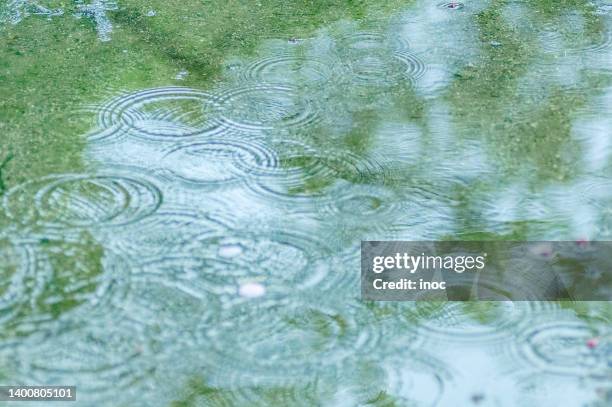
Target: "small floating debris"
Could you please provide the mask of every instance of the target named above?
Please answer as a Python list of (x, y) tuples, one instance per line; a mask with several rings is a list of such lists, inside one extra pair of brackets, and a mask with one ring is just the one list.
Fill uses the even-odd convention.
[(235, 257), (239, 255), (243, 252), (243, 249), (241, 245), (237, 244), (227, 244), (219, 247), (218, 251), (218, 255), (225, 258), (230, 258)]
[(502, 43), (497, 41), (491, 41), (490, 44), (492, 47), (501, 47), (502, 45)]
[(149, 10), (146, 15), (149, 17), (153, 17), (156, 16), (156, 12), (153, 10)]
[(265, 286), (259, 283), (255, 282), (245, 283), (240, 285), (238, 291), (239, 295), (246, 298), (258, 298), (263, 296), (266, 292)]
[(595, 338), (588, 339), (586, 343), (587, 347), (590, 349), (595, 349), (599, 344), (599, 338), (597, 337), (593, 337)]
[(447, 2), (438, 4), (438, 7), (443, 8), (454, 10), (464, 9), (464, 4), (460, 2), (456, 2), (450, 1), (452, 2)]

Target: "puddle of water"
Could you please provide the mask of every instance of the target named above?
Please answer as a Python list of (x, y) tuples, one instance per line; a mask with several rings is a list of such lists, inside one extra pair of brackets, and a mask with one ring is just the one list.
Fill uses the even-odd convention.
[[(230, 57), (223, 77), (207, 90), (168, 86), (121, 93), (97, 105), (97, 127), (87, 135), (87, 174), (59, 174), (20, 184), (3, 194), (3, 210), (14, 226), (0, 236), (0, 311), (2, 374), (28, 384), (76, 384), (83, 405), (122, 404), (166, 405), (174, 400), (188, 405), (538, 405), (565, 387), (564, 401), (573, 404), (610, 401), (610, 307), (587, 306), (590, 312), (565, 310), (557, 303), (448, 303), (364, 304), (359, 301), (359, 242), (363, 239), (437, 239), (450, 236), (519, 239), (609, 239), (612, 201), (609, 131), (611, 54), (610, 19), (603, 4), (593, 13), (582, 8), (545, 13), (526, 2), (435, 3), (419, 1), (385, 21), (338, 22), (318, 31), (313, 38), (264, 42), (252, 57)], [(101, 18), (110, 5), (98, 1), (82, 15), (95, 19), (101, 40), (113, 39)], [(607, 82), (593, 81), (591, 75), (607, 77)], [(112, 385), (126, 391), (121, 394), (109, 392)]]

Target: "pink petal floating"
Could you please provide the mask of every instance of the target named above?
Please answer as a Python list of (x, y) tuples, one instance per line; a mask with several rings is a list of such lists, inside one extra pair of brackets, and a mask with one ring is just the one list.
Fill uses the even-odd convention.
[(595, 338), (597, 337), (587, 340), (586, 344), (589, 349), (593, 349), (597, 347), (599, 344), (599, 338)]

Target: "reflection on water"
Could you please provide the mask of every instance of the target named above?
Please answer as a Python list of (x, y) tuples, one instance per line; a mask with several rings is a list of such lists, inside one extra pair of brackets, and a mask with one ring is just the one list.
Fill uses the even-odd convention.
[(31, 15), (51, 17), (63, 15), (64, 11), (60, 8), (49, 8), (30, 0), (9, 0), (6, 5), (0, 12), (0, 23), (18, 24), (23, 19)]
[[(98, 125), (88, 136), (89, 174), (59, 174), (21, 184), (3, 195), (3, 209), (12, 226), (0, 236), (0, 313), (2, 374), (15, 383), (77, 385), (79, 402), (90, 405), (257, 405), (551, 405), (607, 404), (612, 397), (610, 308), (607, 304), (505, 303), (363, 303), (359, 301), (359, 242), (363, 239), (528, 239), (609, 240), (612, 204), (610, 144), (612, 49), (610, 8), (605, 3), (567, 2), (565, 7), (546, 6), (547, 2), (483, 1), (434, 3), (421, 1), (385, 21), (337, 22), (305, 40), (268, 40), (252, 58), (233, 58), (222, 78), (207, 90), (171, 86), (125, 92), (97, 105)], [(257, 295), (245, 294), (244, 284), (257, 284)]]

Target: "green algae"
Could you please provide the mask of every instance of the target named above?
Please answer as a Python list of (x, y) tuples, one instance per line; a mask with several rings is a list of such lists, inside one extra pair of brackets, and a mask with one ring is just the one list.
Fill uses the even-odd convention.
[[(102, 286), (113, 283), (100, 278), (104, 273), (103, 259), (105, 249), (93, 239), (89, 233), (81, 232), (77, 240), (69, 240), (41, 237), (36, 248), (29, 256), (28, 264), (15, 264), (15, 257), (22, 259), (15, 252), (10, 240), (15, 236), (0, 239), (0, 276), (2, 280), (0, 287), (0, 295), (5, 297), (13, 290), (23, 290), (22, 298), (15, 298), (16, 303), (12, 304), (10, 308), (1, 309), (0, 315), (10, 311), (10, 318), (2, 323), (0, 339), (25, 337), (34, 331), (42, 332), (54, 322), (80, 307), (87, 305), (87, 297), (103, 291)], [(26, 268), (39, 266), (44, 263), (37, 280)]]
[[(558, 84), (545, 87), (519, 88), (520, 80), (531, 71), (539, 68), (533, 63), (546, 57), (542, 53), (534, 36), (535, 30), (525, 32), (510, 25), (503, 17), (501, 12), (508, 1), (494, 1), (474, 18), (484, 51), (481, 57), (456, 74), (456, 78), (448, 92), (448, 99), (452, 103), (457, 120), (463, 123), (475, 123), (468, 131), (472, 134), (484, 138), (489, 146), (488, 151), (493, 162), (497, 162), (500, 175), (511, 176), (523, 176), (534, 171), (539, 181), (566, 181), (578, 174), (580, 147), (570, 136), (573, 116), (585, 104), (587, 96), (592, 96), (603, 90), (605, 86), (602, 82), (598, 84), (584, 71), (578, 83), (570, 88), (559, 88)], [(587, 36), (601, 34), (605, 29), (602, 17), (593, 13), (592, 6), (583, 1), (554, 2), (552, 1), (529, 2), (528, 7), (533, 9), (536, 27), (544, 23), (553, 21), (555, 16), (567, 11), (569, 5), (581, 12), (588, 28)]]
[[(203, 405), (210, 406), (221, 406), (242, 404), (247, 402), (247, 400), (242, 400), (237, 395), (235, 390), (230, 390), (220, 387), (215, 387), (208, 384), (202, 378), (193, 378), (187, 383), (187, 388), (183, 391), (184, 395), (179, 399), (175, 400), (170, 403), (170, 407), (186, 407)], [(304, 392), (296, 386), (290, 387), (275, 386), (261, 387), (242, 387), (238, 393), (242, 392), (256, 396), (258, 402), (248, 401), (252, 405), (292, 405), (298, 401), (289, 399), (294, 393), (298, 392), (303, 396)], [(315, 405), (318, 399), (313, 395), (312, 399), (300, 400), (300, 404), (308, 400)]]
[(8, 153), (4, 159), (0, 162), (0, 195), (5, 191), (6, 187), (3, 176), (2, 172), (6, 167), (7, 165), (12, 159), (14, 157), (12, 153)]
[[(236, 1), (203, 1), (193, 2), (171, 1), (121, 1), (117, 10), (105, 11), (113, 26), (110, 42), (99, 41), (92, 18), (74, 19), (75, 5), (69, 2), (54, 2), (53, 7), (64, 7), (65, 14), (48, 19), (40, 16), (30, 16), (16, 25), (4, 24), (0, 29), (0, 132), (2, 136), (0, 151), (11, 150), (15, 159), (3, 174), (7, 188), (32, 178), (52, 173), (81, 171), (84, 167), (81, 156), (85, 143), (83, 135), (92, 128), (95, 118), (85, 107), (118, 90), (128, 90), (172, 84), (179, 84), (199, 88), (208, 88), (219, 77), (224, 60), (229, 55), (246, 55), (252, 52), (258, 43), (267, 38), (299, 38), (307, 36), (316, 28), (342, 18), (352, 18), (379, 13), (384, 15), (406, 3), (398, 1), (387, 2), (383, 5), (373, 5), (363, 1), (299, 1), (288, 4), (278, 0), (252, 4)], [(190, 73), (184, 80), (176, 80), (176, 74), (185, 68)], [(155, 16), (148, 16), (149, 10), (155, 10)]]
[(128, 83), (132, 86), (142, 86), (171, 74), (164, 66), (149, 56), (130, 47), (131, 53), (122, 52), (130, 44), (131, 38), (117, 39), (112, 47), (98, 40), (90, 25), (69, 15), (49, 21), (37, 19), (27, 19), (17, 25), (0, 32), (4, 46), (0, 48), (0, 130), (3, 134), (2, 147), (14, 153), (14, 161), (5, 173), (5, 182), (10, 186), (32, 178), (53, 173), (78, 171), (84, 167), (80, 157), (86, 141), (82, 135), (91, 129), (95, 117), (84, 109), (85, 105), (94, 101), (117, 83)]

